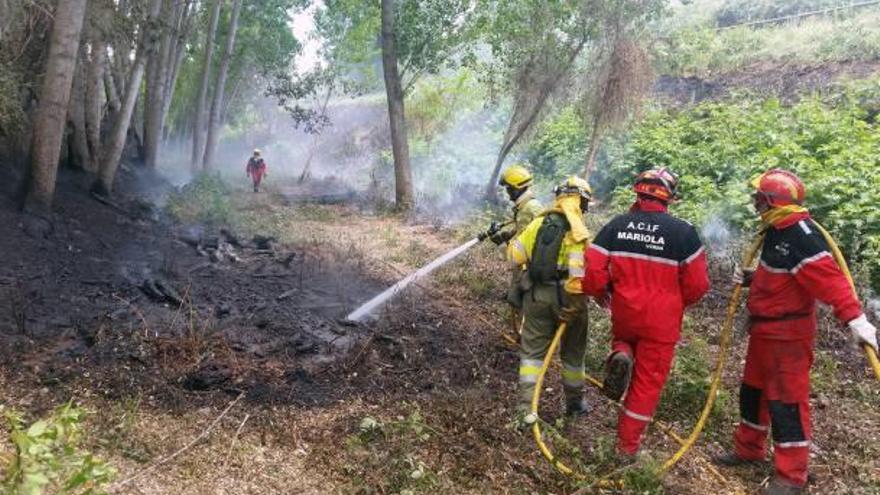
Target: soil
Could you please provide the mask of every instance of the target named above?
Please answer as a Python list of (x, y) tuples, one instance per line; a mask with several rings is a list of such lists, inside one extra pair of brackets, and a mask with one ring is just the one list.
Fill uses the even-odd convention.
[(124, 175), (112, 200), (101, 202), (88, 194), (88, 177), (64, 170), (59, 180), (51, 232), (46, 237), (26, 228), (29, 220), (18, 213), (9, 199), (0, 204), (0, 252), (4, 253), (0, 266), (0, 348), (14, 350), (0, 355), (0, 365), (19, 379), (26, 377), (51, 387), (61, 386), (88, 370), (105, 372), (99, 387), (110, 397), (136, 392), (171, 394), (219, 389), (248, 392), (249, 400), (326, 401), (311, 385), (313, 375), (345, 356), (363, 336), (365, 330), (339, 321), (359, 301), (382, 285), (359, 274), (343, 257), (313, 249), (285, 247), (267, 235), (245, 239), (229, 230), (198, 225), (176, 225), (152, 204), (172, 187), (158, 177), (131, 170)]
[(732, 97), (738, 90), (769, 97), (778, 97), (784, 102), (794, 101), (802, 97), (850, 80), (864, 79), (880, 72), (880, 61), (869, 62), (857, 61), (826, 62), (814, 64), (793, 63), (772, 60), (759, 62), (740, 69), (703, 78), (692, 76), (688, 77), (660, 76), (655, 84), (654, 90), (657, 97), (666, 102), (681, 105), (689, 105), (703, 101)]
[[(302, 204), (308, 195), (333, 190), (329, 184), (283, 185), (265, 194), (241, 193), (243, 199), (291, 232), (287, 238), (271, 230), (248, 235), (219, 226), (175, 224), (156, 208), (171, 186), (152, 174), (127, 170), (110, 204), (89, 197), (87, 177), (66, 171), (61, 175), (51, 233), (45, 238), (30, 228), (8, 198), (0, 204), (0, 349), (0, 398), (33, 418), (72, 398), (97, 412), (90, 427), (93, 451), (112, 461), (125, 481), (199, 437), (237, 396), (242, 399), (211, 433), (176, 459), (129, 484), (112, 486), (110, 493), (281, 493), (528, 493), (572, 493), (576, 488), (541, 458), (531, 438), (511, 428), (518, 353), (499, 336), (510, 327), (500, 297), (508, 272), (493, 246), (483, 244), (388, 306), (376, 322), (352, 327), (339, 319), (403, 274), (461, 242), (465, 236), (399, 218), (370, 215), (351, 206)], [(874, 493), (879, 472), (877, 442), (880, 394), (830, 315), (823, 314), (819, 352), (824, 362), (837, 363), (815, 383), (815, 493)], [(770, 473), (767, 467), (723, 471), (726, 483), (709, 474), (706, 457), (729, 447), (736, 416), (735, 396), (746, 340), (740, 330), (723, 380), (727, 401), (694, 450), (662, 481), (667, 494), (754, 493)], [(605, 473), (604, 456), (613, 441), (616, 410), (591, 389), (586, 396), (595, 409), (585, 421), (559, 425), (561, 397), (558, 373), (549, 373), (541, 416), (567, 440), (549, 433), (553, 450), (571, 460), (566, 451), (577, 447)], [(731, 259), (712, 259), (713, 291), (689, 315), (682, 351), (698, 336), (709, 343), (709, 356), (717, 355), (717, 333), (726, 303)], [(607, 318), (596, 309), (591, 322), (591, 372), (598, 373), (607, 345)], [(700, 404), (669, 405), (676, 417), (665, 417), (682, 436), (688, 432)], [(658, 461), (666, 458), (676, 446), (653, 428), (645, 438), (645, 450)], [(426, 485), (414, 483), (412, 473), (425, 464)], [(363, 426), (368, 419), (382, 425), (375, 432)]]

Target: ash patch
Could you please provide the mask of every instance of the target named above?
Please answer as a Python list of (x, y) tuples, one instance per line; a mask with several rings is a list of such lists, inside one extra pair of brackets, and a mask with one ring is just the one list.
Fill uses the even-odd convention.
[(322, 392), (309, 386), (312, 377), (349, 354), (365, 330), (337, 323), (365, 295), (379, 290), (384, 285), (361, 275), (345, 254), (322, 251), (317, 245), (306, 248), (282, 245), (268, 235), (244, 236), (227, 228), (175, 225), (149, 202), (163, 196), (162, 181), (153, 177), (144, 197), (139, 191), (143, 177), (125, 172), (115, 197), (102, 202), (88, 195), (89, 177), (62, 170), (56, 198), (52, 233), (46, 237), (28, 235), (10, 198), (0, 198), (0, 322), (0, 347), (10, 350), (0, 355), (0, 365), (11, 376), (49, 387), (71, 387), (87, 378), (89, 387), (111, 397), (139, 393), (168, 397), (169, 404), (183, 402), (181, 394), (218, 390), (254, 390), (253, 397), (278, 397), (315, 402)]

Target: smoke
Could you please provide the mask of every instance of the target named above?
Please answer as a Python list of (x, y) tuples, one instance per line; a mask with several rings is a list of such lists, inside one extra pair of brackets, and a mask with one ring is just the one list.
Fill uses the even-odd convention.
[(869, 299), (866, 306), (867, 308), (867, 313), (872, 314), (875, 320), (876, 321), (880, 321), (880, 298)]
[(448, 223), (458, 223), (485, 206), (483, 193), (503, 137), (503, 121), (497, 108), (488, 108), (460, 116), (457, 121), (439, 136), (434, 137), (426, 150), (413, 156), (414, 180), (420, 213)]
[(716, 213), (709, 216), (700, 229), (707, 251), (709, 257), (718, 260), (733, 259), (736, 255), (736, 249), (738, 237), (734, 238), (731, 228), (722, 216)]
[[(280, 188), (286, 196), (295, 197), (328, 192), (358, 196), (369, 206), (391, 205), (394, 197), (394, 171), (386, 106), (380, 94), (355, 98), (343, 98), (331, 102), (327, 110), (331, 124), (315, 135), (293, 127), (289, 117), (282, 110), (261, 105), (261, 115), (251, 127), (239, 128), (234, 135), (227, 127), (219, 140), (215, 170), (230, 183), (247, 183), (245, 164), (255, 148), (259, 148), (268, 166), (267, 186)], [(483, 191), (502, 140), (508, 110), (493, 107), (454, 112), (454, 121), (445, 125), (441, 131), (429, 136), (420, 136), (415, 127), (410, 128), (410, 151), (418, 214), (434, 221), (457, 223), (484, 207)], [(190, 165), (191, 136), (167, 141), (161, 150), (160, 173), (177, 188), (193, 180)], [(308, 182), (301, 186), (298, 182), (308, 163)], [(324, 191), (325, 185), (334, 191)]]

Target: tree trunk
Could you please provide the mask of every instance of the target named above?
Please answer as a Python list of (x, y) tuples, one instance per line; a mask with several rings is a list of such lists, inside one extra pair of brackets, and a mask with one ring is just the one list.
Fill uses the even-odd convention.
[(395, 200), (397, 208), (401, 210), (410, 210), (414, 204), (414, 194), (406, 126), (404, 102), (404, 94), (402, 90), (396, 50), (394, 28), (394, 0), (381, 0), (381, 28), (382, 58), (385, 86), (386, 90), (395, 174)]
[(584, 173), (584, 177), (588, 179), (594, 168), (602, 135), (601, 128), (598, 122), (594, 122), (589, 145), (589, 153), (585, 164)]
[(198, 95), (193, 133), (193, 146), (191, 158), (191, 168), (193, 173), (198, 173), (201, 169), (205, 143), (204, 127), (205, 129), (207, 95), (209, 86), (214, 45), (214, 38), (218, 22), (222, 0), (214, 0), (208, 29), (206, 33), (205, 50), (202, 72), (201, 82)]
[(165, 0), (163, 10), (163, 17), (168, 18), (168, 23), (161, 35), (158, 50), (151, 55), (152, 73), (148, 67), (148, 80), (146, 88), (144, 114), (144, 154), (145, 166), (149, 168), (155, 168), (157, 163), (164, 121), (164, 113), (168, 80), (172, 71), (171, 66), (174, 62), (171, 51), (179, 28), (179, 23), (184, 11), (184, 3), (173, 4), (169, 1)]
[(120, 96), (110, 70), (109, 66), (105, 66), (103, 75), (104, 79), (104, 85), (106, 92), (106, 97), (112, 114), (117, 114), (121, 108), (121, 103)]
[(206, 170), (214, 168), (214, 158), (221, 122), (220, 116), (223, 106), (226, 79), (233, 52), (241, 4), (241, 0), (233, 0), (232, 12), (224, 52), (222, 56), (214, 92), (213, 102), (211, 108), (206, 145), (202, 168)]
[(148, 19), (142, 27), (143, 30), (129, 79), (126, 83), (126, 89), (121, 108), (114, 123), (105, 153), (102, 158), (98, 178), (92, 186), (93, 191), (103, 195), (109, 195), (112, 191), (113, 184), (123, 151), (140, 90), (141, 83), (144, 74), (146, 61), (152, 41), (152, 34), (146, 32), (158, 15), (163, 0), (151, 0)]
[(104, 83), (104, 68), (107, 60), (105, 43), (100, 39), (100, 35), (93, 35), (91, 50), (91, 57), (87, 75), (86, 100), (85, 119), (87, 139), (93, 167), (90, 171), (96, 172), (98, 168), (99, 158), (101, 147), (101, 127), (103, 118), (104, 96), (105, 92)]
[(75, 69), (70, 98), (69, 99), (67, 116), (71, 131), (69, 135), (70, 149), (69, 164), (75, 168), (93, 172), (97, 169), (93, 164), (89, 148), (86, 129), (85, 100), (85, 88), (86, 70), (85, 65), (87, 61), (85, 49), (81, 46)]
[(167, 139), (167, 132), (165, 123), (172, 103), (180, 68), (186, 53), (186, 41), (191, 25), (193, 17), (194, 4), (192, 0), (186, 0), (186, 4), (178, 23), (177, 31), (170, 51), (172, 63), (171, 71), (166, 81), (162, 114), (162, 128), (163, 140)]
[[(302, 183), (310, 177), (310, 167), (317, 150), (321, 136), (319, 132), (316, 132), (313, 137), (312, 143), (310, 145), (308, 152), (307, 158), (304, 165), (303, 170), (298, 180), (298, 182)], [(333, 92), (333, 88), (331, 84), (328, 88), (324, 98), (320, 105), (320, 116), (326, 116), (328, 104)]]
[(49, 214), (54, 194), (58, 163), (65, 124), (65, 120), (80, 41), (80, 37), (86, 10), (87, 0), (67, 0), (59, 3), (55, 11), (54, 20), (38, 107), (33, 124), (33, 139), (31, 145), (31, 165), (25, 185), (24, 208), (39, 214)]
[[(549, 98), (559, 84), (565, 79), (563, 73), (550, 76), (545, 74), (540, 88), (534, 102), (516, 101), (501, 148), (485, 191), (485, 196), (488, 201), (496, 201), (497, 182), (504, 162), (507, 156), (513, 148), (535, 123)], [(566, 70), (573, 66), (575, 60), (585, 46), (585, 40), (581, 40), (571, 47), (571, 51), (564, 66)], [(526, 108), (524, 119), (519, 113), (524, 104)]]

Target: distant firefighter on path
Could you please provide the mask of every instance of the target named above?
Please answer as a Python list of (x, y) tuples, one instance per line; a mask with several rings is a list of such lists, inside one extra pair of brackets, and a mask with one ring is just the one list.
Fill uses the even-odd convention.
[(248, 161), (246, 168), (246, 174), (253, 180), (253, 190), (255, 193), (259, 192), (259, 187), (264, 176), (267, 176), (267, 165), (261, 156), (261, 152), (259, 149), (255, 149), (252, 156)]

